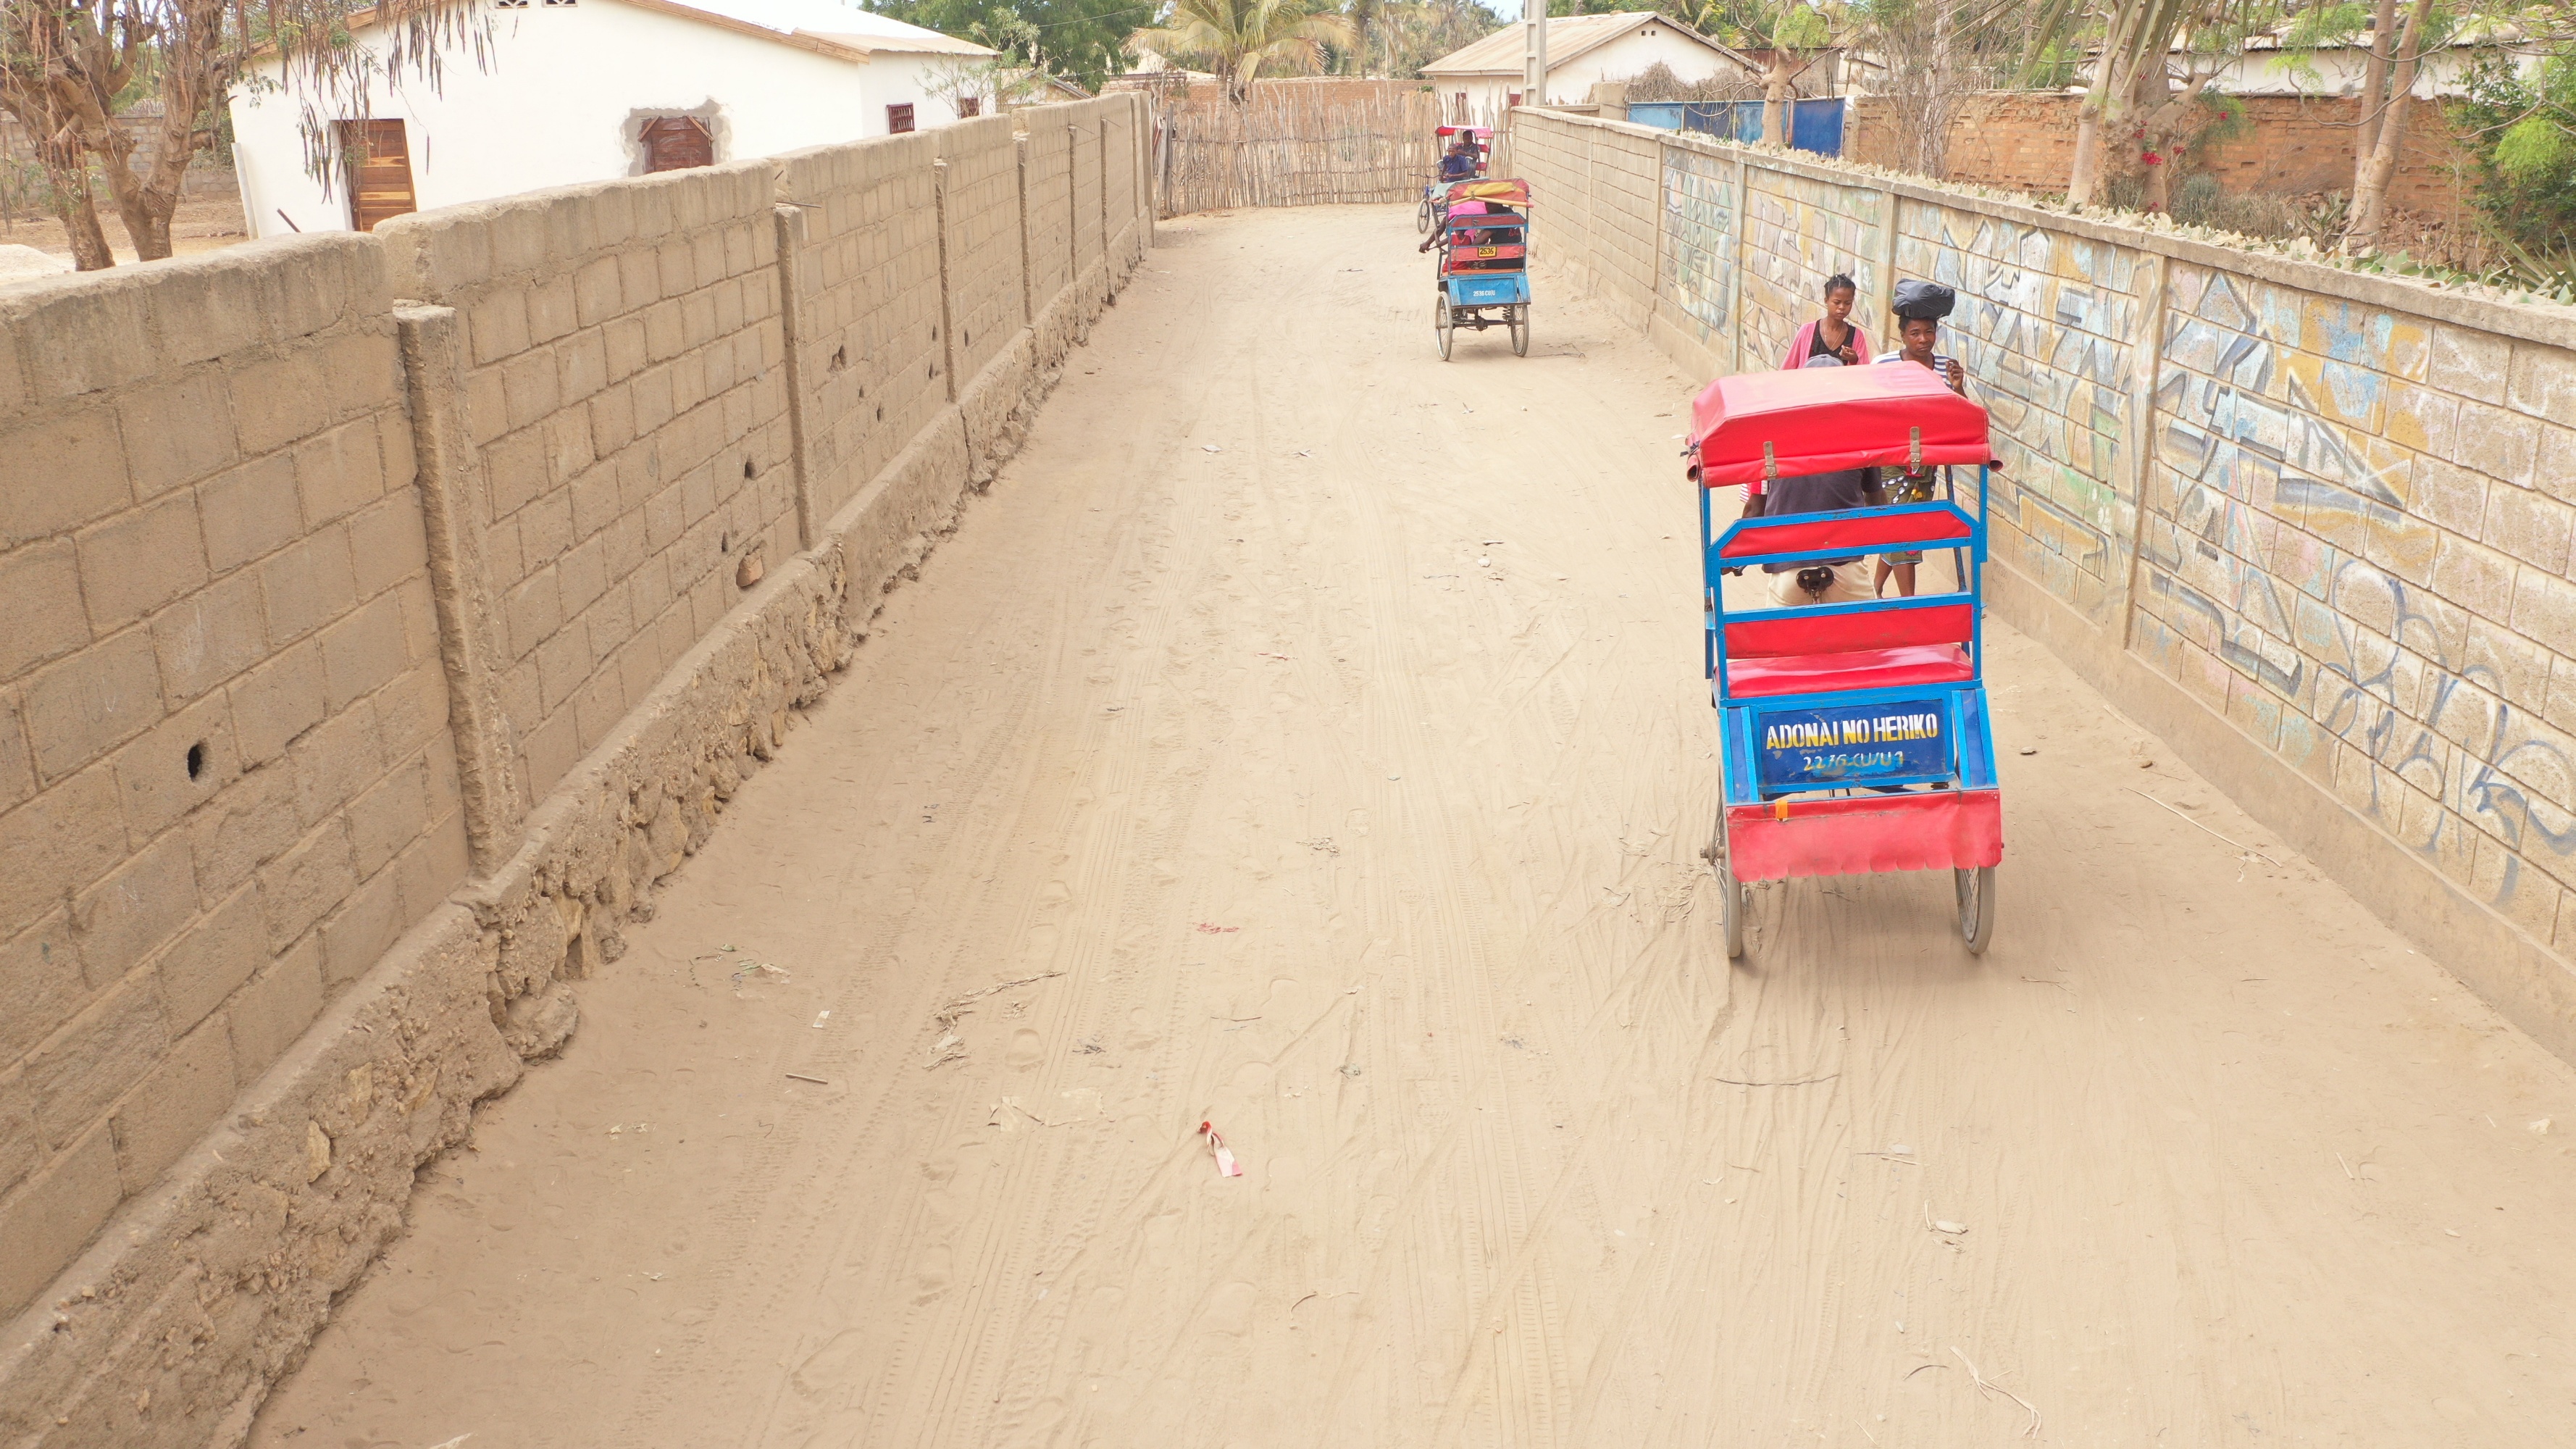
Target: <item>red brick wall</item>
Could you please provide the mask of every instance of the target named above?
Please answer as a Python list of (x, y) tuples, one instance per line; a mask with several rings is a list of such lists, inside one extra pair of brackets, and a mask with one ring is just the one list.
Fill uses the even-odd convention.
[[(2189, 161), (2191, 169), (2216, 174), (2229, 194), (2350, 191), (2352, 175), (2352, 128), (2357, 102), (2345, 98), (2245, 97), (2250, 126), (2239, 136), (2203, 147)], [(2049, 194), (2064, 191), (2071, 166), (2080, 98), (2070, 95), (1998, 92), (1971, 96), (1951, 123), (1946, 180)], [(2407, 139), (2391, 199), (2402, 210), (2448, 220), (2463, 220), (2473, 183), (2467, 162), (2438, 106), (2420, 104), (2409, 107)], [(1895, 166), (1903, 159), (1890, 105), (1880, 98), (1856, 99), (1846, 151), (1850, 159)]]

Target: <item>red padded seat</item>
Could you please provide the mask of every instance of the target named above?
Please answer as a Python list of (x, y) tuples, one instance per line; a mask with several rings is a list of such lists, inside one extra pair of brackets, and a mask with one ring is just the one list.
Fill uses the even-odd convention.
[(1730, 692), (1737, 696), (1771, 696), (1965, 682), (1975, 677), (1972, 661), (1964, 648), (1950, 642), (1820, 654), (1729, 658), (1726, 665)]

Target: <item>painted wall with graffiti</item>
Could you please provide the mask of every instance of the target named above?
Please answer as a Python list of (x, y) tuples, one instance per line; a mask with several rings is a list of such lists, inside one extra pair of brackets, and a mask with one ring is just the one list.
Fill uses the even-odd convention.
[(2003, 480), (1994, 498), (1995, 551), (2102, 628), (2116, 626), (2136, 529), (2137, 488), (2131, 460), (2123, 457), (2143, 365), (2141, 316), (2148, 258), (2138, 251), (1957, 208), (1906, 200), (1899, 204), (1896, 277), (1936, 280), (1957, 290), (1957, 308), (1943, 326), (1943, 349), (1961, 360), (1973, 396), (1989, 409)]
[(2576, 941), (2576, 738), (2576, 587), (2568, 583), (2576, 438), (2576, 353), (2418, 319), (2203, 266), (2174, 262), (2168, 282), (2132, 646), (2153, 665), (2538, 939), (2566, 952)]
[(1677, 148), (1666, 148), (1663, 157), (1663, 245), (1658, 286), (1659, 299), (1668, 299), (1680, 312), (1679, 324), (1692, 340), (1705, 346), (1723, 344), (1729, 324), (1729, 237), (1737, 229), (1736, 166), (1731, 160)]
[[(1835, 184), (1755, 166), (1748, 169), (1743, 244), (1737, 308), (1745, 366), (1776, 363), (1799, 328), (1819, 314), (1823, 283), (1836, 272), (1852, 276), (1862, 299), (1880, 296), (1879, 259), (1885, 242), (1881, 227), (1891, 197), (1872, 187)], [(1855, 313), (1878, 347), (1891, 346), (1865, 318)]]
[[(2059, 643), (2172, 682), (2278, 763), (2338, 799), (2402, 850), (2566, 961), (2576, 957), (2576, 492), (2576, 312), (2506, 304), (2032, 208), (1833, 163), (1544, 112), (1516, 112), (1515, 153), (1586, 178), (1593, 208), (1613, 171), (1581, 161), (1588, 148), (1656, 136), (1663, 147), (1652, 315), (1707, 357), (1772, 368), (1834, 270), (1855, 276), (1872, 333), (1893, 279), (1927, 276), (1959, 291), (1943, 340), (1992, 416), (2000, 458), (1992, 512), (1997, 560), (2090, 625), (2090, 641)], [(1577, 261), (1624, 240), (1558, 233), (1553, 244)]]

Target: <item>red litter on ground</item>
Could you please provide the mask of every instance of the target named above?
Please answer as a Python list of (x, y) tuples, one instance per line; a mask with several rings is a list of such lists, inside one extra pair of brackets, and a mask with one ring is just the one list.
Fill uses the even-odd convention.
[(1240, 1167), (1231, 1151), (1209, 1121), (1203, 1121), (1198, 1130), (1208, 1140), (1220, 1177), (1238, 1177), (1242, 1175)]

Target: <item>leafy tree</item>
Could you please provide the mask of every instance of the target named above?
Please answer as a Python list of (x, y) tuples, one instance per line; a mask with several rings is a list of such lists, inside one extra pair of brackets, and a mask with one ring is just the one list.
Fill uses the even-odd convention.
[(2471, 71), (2468, 99), (2454, 104), (2454, 116), (2475, 154), (2480, 180), (2476, 201), (2491, 235), (2503, 244), (2514, 265), (2507, 269), (2526, 285), (2563, 284), (2576, 278), (2576, 38), (2560, 36), (2532, 43), (2538, 65), (2523, 67), (2509, 50), (2481, 56)]
[[(488, 59), (489, 23), (477, 0), (380, 0), (362, 47), (348, 25), (355, 0), (0, 0), (0, 103), (41, 139), (39, 148), (73, 234), (76, 265), (87, 271), (114, 265), (97, 227), (86, 169), (94, 164), (142, 261), (171, 255), (170, 226), (186, 168), (198, 153), (216, 144), (230, 90), (245, 83), (253, 57), (271, 51), (282, 61), (283, 87), (297, 97), (308, 168), (327, 179), (340, 159), (332, 119), (368, 113), (371, 87), (413, 76), (438, 85), (447, 50), (462, 47), (480, 63)], [(144, 95), (160, 102), (160, 116), (130, 131), (117, 118)]]
[(1876, 73), (1869, 88), (1885, 97), (1898, 119), (1897, 131), (1912, 153), (1904, 158), (1910, 169), (1938, 178), (1946, 173), (1946, 145), (1950, 125), (1968, 96), (2006, 84), (2017, 66), (2023, 47), (2022, 20), (2028, 9), (2018, 0), (1854, 0), (1849, 16), (1855, 40), (1865, 47)]
[[(2081, 109), (2068, 191), (2068, 202), (2081, 206), (2099, 199), (2109, 148), (2115, 140), (2128, 143), (2147, 172), (2146, 199), (2150, 209), (2162, 210), (2170, 193), (2166, 158), (2186, 143), (2207, 117), (2197, 101), (2222, 68), (2240, 54), (2249, 36), (2277, 19), (2276, 0), (2045, 0), (2032, 24), (2027, 51), (2035, 60), (2048, 47), (2098, 36), (2095, 64)], [(2177, 90), (2173, 70), (2178, 58), (2184, 72)]]
[(1223, 78), (1229, 98), (1239, 104), (1248, 101), (1254, 81), (1263, 70), (1308, 75), (1322, 68), (1328, 46), (1357, 47), (1359, 35), (1351, 20), (1317, 0), (1173, 0), (1160, 25), (1136, 32), (1129, 40), (1130, 47), (1161, 56), (1177, 64), (1197, 60)]
[(1756, 74), (1764, 92), (1764, 142), (1788, 145), (1798, 79), (1836, 39), (1833, 17), (1822, 7), (1804, 0), (1706, 0), (1693, 22), (1695, 28), (1731, 46), (1765, 53), (1762, 65)]
[(1122, 45), (1131, 30), (1157, 13), (1157, 0), (869, 0), (868, 8), (879, 14), (995, 48), (1018, 68), (1065, 76), (1093, 90), (1124, 70)]
[(1475, 0), (1355, 0), (1347, 12), (1359, 33), (1356, 69), (1361, 73), (1398, 78), (1418, 78), (1421, 66), (1493, 33), (1506, 23)]

